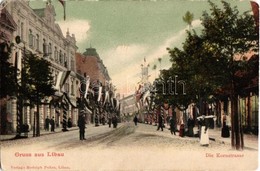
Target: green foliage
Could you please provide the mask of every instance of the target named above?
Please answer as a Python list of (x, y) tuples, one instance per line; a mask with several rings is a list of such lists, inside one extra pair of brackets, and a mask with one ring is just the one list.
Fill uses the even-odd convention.
[[(243, 73), (248, 73), (250, 70), (250, 65), (255, 67), (257, 65), (243, 60), (234, 60), (235, 55), (240, 54), (242, 59), (244, 57), (244, 53), (250, 50), (258, 51), (258, 34), (255, 29), (255, 24), (252, 16), (248, 13), (244, 13), (240, 15), (236, 7), (232, 8), (227, 2), (222, 1), (223, 9), (219, 8), (213, 3), (209, 2), (211, 9), (210, 8), (211, 13), (204, 12), (202, 18), (201, 17), (203, 27), (201, 35), (199, 35), (193, 30), (187, 31), (187, 36), (182, 48), (167, 49), (170, 54), (170, 60), (172, 64), (171, 68), (162, 72), (157, 82), (165, 82), (176, 75), (186, 83), (185, 87), (186, 95), (169, 95), (161, 94), (163, 87), (157, 84), (158, 91), (157, 96), (158, 101), (162, 101), (167, 100), (176, 106), (185, 106), (191, 102), (208, 101), (211, 99), (212, 95), (216, 95), (217, 91), (225, 89), (228, 95), (230, 93), (231, 83), (234, 82), (238, 93), (241, 88), (244, 77), (239, 76), (238, 72)], [(192, 18), (190, 13), (186, 13), (184, 18), (186, 22)]]
[(37, 102), (37, 100), (42, 99), (46, 96), (50, 96), (54, 94), (55, 90), (53, 88), (53, 78), (50, 69), (50, 63), (44, 59), (36, 56), (32, 54), (28, 54), (24, 60), (24, 66), (22, 72), (22, 79), (21, 88), (24, 98), (28, 99), (32, 102)]
[(15, 73), (16, 71), (14, 66), (8, 61), (10, 58), (11, 49), (9, 47), (6, 43), (1, 43), (0, 46), (0, 98), (6, 97), (7, 95), (11, 96), (15, 95), (16, 89), (17, 85), (16, 87), (15, 77), (16, 77)]

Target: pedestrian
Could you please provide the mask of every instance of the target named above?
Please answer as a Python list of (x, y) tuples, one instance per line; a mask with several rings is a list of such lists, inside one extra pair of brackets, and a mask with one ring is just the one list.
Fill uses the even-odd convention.
[(111, 127), (112, 119), (110, 115), (108, 118), (108, 122), (109, 128)]
[(79, 133), (80, 140), (86, 140), (85, 137), (85, 123), (86, 125), (85, 119), (85, 115), (83, 114), (82, 113), (79, 117), (78, 121)]
[(103, 114), (101, 119), (102, 121), (102, 125), (105, 125), (105, 118)]
[(49, 131), (50, 118), (49, 120), (48, 115), (45, 120), (45, 130), (48, 131)]
[(95, 118), (95, 126), (99, 126), (98, 119), (98, 115), (96, 113)]
[(161, 131), (163, 131), (163, 116), (161, 115), (159, 115), (158, 120), (158, 125), (157, 132), (161, 127)]
[(137, 126), (138, 119), (136, 115), (135, 114), (134, 120), (133, 120), (136, 126)]
[(173, 134), (176, 135), (176, 130), (175, 129), (176, 125), (176, 121), (175, 121), (174, 117), (171, 117), (169, 121), (170, 123), (170, 128), (171, 134), (175, 133)]
[(186, 134), (190, 137), (193, 137), (194, 136), (194, 132), (193, 129), (195, 125), (194, 120), (191, 115), (190, 117), (189, 115), (188, 123), (187, 121), (188, 129), (188, 134)]
[(51, 128), (51, 132), (55, 132), (55, 125), (54, 116), (53, 116), (50, 121)]
[(117, 128), (117, 118), (115, 114), (112, 118), (112, 120), (113, 128)]
[(230, 137), (229, 127), (227, 126), (226, 122), (227, 118), (226, 120), (226, 115), (224, 115), (223, 118), (223, 126), (221, 132), (221, 137), (228, 138), (226, 137)]
[(209, 145), (209, 141), (208, 128), (208, 121), (206, 120), (209, 120), (205, 118), (205, 115), (203, 115), (197, 118), (200, 122), (199, 121), (200, 125), (200, 145), (204, 146), (208, 146)]
[(71, 128), (72, 126), (72, 122), (70, 117), (68, 120), (68, 128)]

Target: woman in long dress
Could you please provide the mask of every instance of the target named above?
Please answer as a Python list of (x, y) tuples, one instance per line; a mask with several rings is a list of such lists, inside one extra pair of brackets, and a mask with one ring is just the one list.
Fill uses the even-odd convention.
[(199, 120), (200, 128), (200, 145), (204, 146), (208, 146), (209, 144), (209, 137), (208, 133), (207, 118), (206, 120), (205, 115), (203, 115), (197, 118)]

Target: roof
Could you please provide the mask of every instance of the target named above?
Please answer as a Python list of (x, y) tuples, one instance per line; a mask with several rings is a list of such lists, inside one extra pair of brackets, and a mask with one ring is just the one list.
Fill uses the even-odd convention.
[(42, 9), (33, 9), (34, 12), (40, 17), (44, 17), (44, 12), (45, 8), (40, 8)]
[(82, 54), (85, 56), (94, 56), (99, 58), (99, 54), (97, 52), (95, 48), (87, 48), (85, 52)]

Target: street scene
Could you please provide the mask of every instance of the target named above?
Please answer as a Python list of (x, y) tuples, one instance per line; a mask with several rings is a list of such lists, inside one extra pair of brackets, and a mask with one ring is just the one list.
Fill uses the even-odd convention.
[(259, 129), (259, 6), (257, 2), (246, 0), (223, 1), (163, 0), (133, 0), (125, 1), (81, 0), (0, 0), (0, 141), (1, 147), (0, 168), (5, 171), (22, 170), (48, 170), (81, 171), (109, 170), (113, 171), (144, 170), (257, 170), (259, 166), (259, 143), (258, 139)]
[[(3, 159), (1, 159), (3, 168), (6, 164), (6, 170), (207, 170), (209, 167), (218, 170), (225, 168), (225, 170), (256, 170), (258, 157), (258, 142), (257, 138), (250, 136), (246, 137), (246, 147), (244, 151), (231, 150), (230, 145), (230, 140), (222, 140), (215, 130), (210, 130), (210, 134), (211, 140), (208, 147), (199, 146), (199, 138), (191, 137), (182, 137), (170, 134), (169, 128), (162, 131), (156, 131), (157, 127), (146, 124), (139, 124), (135, 127), (134, 122), (127, 122), (118, 125), (118, 128), (108, 128), (108, 125), (99, 127), (89, 126), (86, 130), (86, 140), (79, 142), (79, 130), (71, 130), (65, 133), (61, 132), (46, 134), (38, 138), (34, 138), (6, 141), (1, 141), (1, 151)], [(35, 153), (43, 155), (36, 158)], [(13, 160), (19, 160), (19, 163), (13, 162)]]

